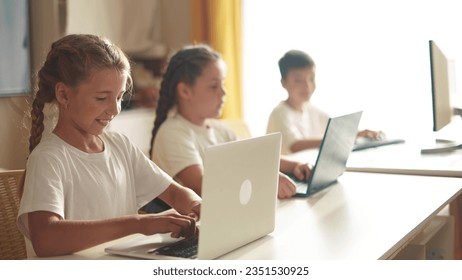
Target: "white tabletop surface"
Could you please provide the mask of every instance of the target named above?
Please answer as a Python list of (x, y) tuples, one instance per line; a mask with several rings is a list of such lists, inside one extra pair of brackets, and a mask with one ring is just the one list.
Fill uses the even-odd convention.
[(401, 174), (439, 176), (458, 177), (462, 177), (462, 149), (442, 153), (432, 154), (421, 154), (420, 150), (420, 146), (409, 143), (405, 143), (358, 151), (351, 153), (347, 163), (347, 170), (352, 171)]
[[(279, 259), (283, 260), (298, 259), (327, 260), (331, 259), (346, 260), (364, 260), (385, 259), (391, 256), (421, 230), (437, 214), (451, 201), (461, 193), (462, 181), (458, 178), (432, 177), (366, 173), (348, 172), (341, 176), (338, 183), (308, 198), (298, 198), (279, 200), (277, 207), (276, 227), (273, 233), (225, 255), (220, 259)], [(105, 247), (135, 238), (146, 238), (151, 242), (158, 242), (162, 239), (161, 235), (146, 237), (137, 234), (113, 241), (70, 255), (50, 259), (116, 259), (120, 257), (104, 253)]]
[[(352, 171), (399, 174), (462, 177), (462, 147), (454, 150), (444, 152), (421, 154), (422, 149), (434, 148), (449, 145), (448, 143), (436, 143), (436, 139), (441, 139), (453, 141), (450, 145), (456, 145), (462, 143), (462, 121), (460, 117), (456, 117), (452, 123), (441, 130), (437, 132), (432, 132), (425, 134), (411, 134), (403, 138), (407, 141), (401, 144), (397, 144), (353, 152), (350, 155), (347, 164), (347, 170)], [(307, 152), (300, 152), (302, 154)]]

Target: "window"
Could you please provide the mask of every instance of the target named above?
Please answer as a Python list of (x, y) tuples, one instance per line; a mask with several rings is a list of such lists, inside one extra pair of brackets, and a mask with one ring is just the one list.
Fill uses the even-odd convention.
[[(423, 2), (405, 1), (378, 1), (356, 0), (350, 1), (332, 0), (328, 1), (286, 0), (269, 1), (261, 0), (243, 0), (243, 81), (244, 117), (254, 136), (265, 133), (267, 120), (272, 108), (288, 96), (280, 84), (280, 77), (277, 61), (289, 49), (299, 49), (311, 54), (317, 65), (317, 88), (311, 101), (331, 114), (342, 113), (362, 108), (364, 112), (360, 127), (365, 128), (380, 129), (392, 134), (409, 133), (409, 127), (427, 132), (432, 131), (430, 70), (428, 48), (428, 40), (433, 39), (441, 43), (457, 66), (457, 57), (462, 57), (462, 41), (459, 35), (458, 27), (462, 26), (462, 18), (457, 15), (456, 1), (442, 1), (432, 0)], [(457, 84), (462, 85), (461, 78), (454, 74)]]

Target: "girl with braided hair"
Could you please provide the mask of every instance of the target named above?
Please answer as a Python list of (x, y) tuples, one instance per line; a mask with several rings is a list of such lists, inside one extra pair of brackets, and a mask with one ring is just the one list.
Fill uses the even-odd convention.
[[(91, 35), (68, 35), (53, 43), (42, 68), (38, 73), (38, 87), (32, 104), (31, 117), (30, 154), (27, 162), (23, 193), (17, 223), (22, 233), (31, 240), (35, 253), (39, 256), (51, 256), (68, 254), (134, 233), (149, 235), (170, 232), (172, 237), (189, 236), (196, 234), (195, 222), (198, 217), (201, 199), (189, 189), (181, 186), (158, 167), (124, 136), (118, 133), (104, 130), (110, 122), (120, 111), (123, 94), (130, 94), (132, 86), (129, 61), (121, 50), (106, 39)], [(44, 117), (43, 108), (46, 103), (55, 103), (59, 109), (58, 121), (51, 134), (42, 138)], [(166, 213), (138, 215), (138, 209), (157, 196), (177, 210)]]
[[(190, 188), (200, 195), (203, 175), (202, 164), (205, 148), (212, 145), (237, 140), (237, 136), (216, 118), (219, 117), (226, 93), (224, 86), (225, 72), (225, 64), (220, 55), (207, 45), (194, 45), (184, 47), (171, 57), (161, 84), (160, 94), (151, 141), (151, 157), (155, 163), (181, 184)], [(281, 159), (280, 166), (283, 173), (292, 173), (301, 180), (308, 178), (311, 167), (306, 164)], [(286, 175), (280, 173), (279, 179), (278, 198), (285, 198), (290, 197), (295, 194), (295, 183)], [(175, 107), (176, 113), (170, 114)]]

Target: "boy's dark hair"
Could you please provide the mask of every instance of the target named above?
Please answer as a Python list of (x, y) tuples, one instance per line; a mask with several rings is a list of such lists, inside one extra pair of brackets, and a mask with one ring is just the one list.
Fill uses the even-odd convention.
[(289, 70), (294, 69), (309, 67), (314, 67), (315, 63), (313, 59), (306, 53), (302, 51), (298, 50), (291, 50), (287, 52), (286, 52), (282, 58), (281, 57), (278, 63), (281, 75), (281, 79), (285, 79)]

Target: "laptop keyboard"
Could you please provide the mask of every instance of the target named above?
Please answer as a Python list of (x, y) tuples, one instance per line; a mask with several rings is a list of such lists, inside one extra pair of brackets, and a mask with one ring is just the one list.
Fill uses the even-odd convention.
[(186, 258), (193, 259), (197, 258), (198, 246), (198, 240), (198, 237), (188, 238), (161, 247), (151, 252), (158, 255), (173, 256), (171, 257)]
[(306, 193), (308, 185), (307, 186), (307, 182), (297, 181), (295, 181), (296, 189), (296, 193)]
[(404, 143), (405, 141), (402, 139), (379, 139), (375, 140), (363, 138), (361, 138), (356, 141), (352, 150), (353, 151), (358, 151), (366, 149), (389, 145)]
[(307, 191), (308, 186), (307, 182), (303, 181), (301, 181), (292, 174), (287, 174), (293, 181), (295, 183), (296, 189), (296, 193), (306, 193)]

